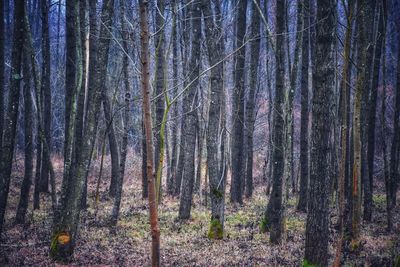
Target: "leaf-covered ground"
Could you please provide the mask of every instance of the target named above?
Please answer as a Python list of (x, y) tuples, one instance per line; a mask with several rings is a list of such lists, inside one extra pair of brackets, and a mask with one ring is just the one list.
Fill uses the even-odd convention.
[[(184, 222), (178, 220), (179, 199), (164, 197), (159, 209), (161, 233), (162, 266), (301, 266), (304, 250), (304, 238), (306, 215), (295, 211), (296, 199), (291, 197), (287, 203), (286, 240), (280, 245), (270, 245), (268, 234), (259, 233), (259, 224), (267, 202), (264, 187), (258, 186), (253, 198), (246, 200), (243, 206), (232, 206), (227, 199), (225, 222), (225, 238), (219, 241), (211, 241), (207, 239), (208, 224), (210, 216), (209, 208), (203, 205), (205, 200), (196, 195), (193, 206), (191, 220)], [(127, 173), (124, 188), (121, 216), (116, 228), (110, 228), (107, 224), (113, 201), (106, 195), (110, 170), (107, 166), (101, 186), (100, 201), (97, 216), (94, 207), (94, 194), (98, 168), (94, 167), (89, 183), (88, 209), (81, 216), (80, 238), (77, 242), (74, 259), (70, 266), (149, 266), (151, 238), (149, 231), (147, 201), (141, 199), (140, 166), (139, 161), (130, 163)], [(41, 210), (33, 212), (30, 208), (26, 225), (12, 225), (18, 200), (23, 168), (18, 162), (13, 175), (5, 228), (0, 244), (0, 266), (59, 266), (51, 260), (48, 255), (52, 221), (51, 214), (50, 196), (43, 193)], [(345, 266), (393, 266), (396, 259), (400, 261), (400, 209), (398, 204), (395, 213), (395, 230), (391, 233), (386, 233), (385, 196), (383, 191), (376, 191), (374, 197), (374, 205), (373, 222), (369, 224), (362, 223), (362, 244), (356, 252), (345, 251)], [(334, 248), (337, 236), (335, 209), (331, 214), (330, 257), (333, 260)], [(58, 177), (62, 176), (61, 164), (56, 164)]]

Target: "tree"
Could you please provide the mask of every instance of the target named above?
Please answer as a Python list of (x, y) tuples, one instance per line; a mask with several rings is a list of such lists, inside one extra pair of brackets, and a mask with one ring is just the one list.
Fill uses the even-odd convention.
[(363, 101), (363, 94), (368, 93), (364, 90), (364, 86), (368, 86), (366, 74), (367, 64), (368, 43), (367, 34), (367, 28), (370, 22), (367, 19), (366, 13), (368, 12), (366, 1), (359, 0), (358, 5), (361, 9), (357, 18), (358, 30), (358, 37), (357, 41), (359, 51), (357, 55), (357, 61), (358, 69), (357, 74), (356, 91), (354, 101), (353, 132), (353, 151), (354, 155), (353, 162), (352, 191), (352, 247), (355, 248), (359, 246), (361, 213), (361, 198), (362, 158), (363, 160), (362, 151), (363, 153), (362, 144), (362, 120), (361, 116)]
[[(367, 149), (368, 153), (367, 157), (368, 162), (369, 180), (370, 195), (373, 196), (373, 182), (374, 168), (375, 146), (375, 138), (376, 118), (377, 100), (379, 77), (380, 77), (379, 73), (381, 65), (382, 52), (384, 43), (385, 43), (384, 36), (385, 36), (384, 29), (384, 24), (386, 23), (386, 19), (385, 15), (383, 11), (383, 5), (386, 5), (385, 0), (377, 6), (379, 16), (377, 32), (376, 33), (375, 50), (373, 62), (373, 69), (371, 85), (371, 94), (369, 104), (369, 114), (368, 143), (368, 147)], [(364, 211), (364, 215), (369, 215), (368, 212)], [(365, 218), (366, 219), (371, 219), (371, 217)]]
[(275, 98), (273, 114), (273, 145), (272, 160), (271, 165), (273, 163), (272, 190), (263, 221), (262, 231), (270, 230), (270, 241), (275, 244), (280, 243), (284, 233), (284, 212), (282, 192), (283, 191), (282, 184), (284, 169), (284, 141), (283, 143), (284, 129), (283, 107), (284, 103), (284, 79), (285, 75), (284, 58), (284, 33), (285, 29), (284, 22), (284, 14), (286, 11), (285, 1), (278, 1), (276, 5), (276, 44), (275, 59), (277, 67), (275, 71)]
[[(50, 250), (51, 256), (57, 260), (64, 262), (69, 260), (73, 253), (77, 235), (77, 231), (79, 224), (80, 206), (83, 189), (86, 178), (91, 161), (91, 157), (95, 141), (98, 118), (105, 82), (107, 68), (108, 54), (110, 40), (109, 35), (113, 14), (114, 0), (108, 0), (103, 2), (102, 10), (100, 18), (103, 22), (100, 27), (100, 31), (97, 40), (98, 44), (97, 49), (92, 62), (89, 66), (89, 82), (87, 111), (85, 119), (85, 125), (82, 136), (82, 141), (76, 138), (80, 136), (77, 131), (83, 118), (76, 116), (70, 116), (74, 119), (69, 126), (75, 131), (68, 129), (69, 133), (73, 132), (72, 147), (68, 149), (72, 152), (71, 166), (64, 173), (64, 178), (62, 186), (62, 193), (60, 214), (56, 214)], [(67, 44), (74, 41), (74, 44), (70, 44), (70, 48), (75, 48), (72, 52), (71, 58), (68, 58), (67, 65), (76, 66), (81, 64), (80, 53), (80, 48), (79, 5), (78, 1), (72, 1), (67, 4), (66, 16), (67, 14), (67, 29), (71, 30), (71, 35), (67, 35)], [(81, 83), (81, 70), (79, 67), (73, 69), (75, 73), (71, 82), (76, 86), (72, 96), (74, 100), (80, 95)], [(71, 78), (66, 70), (66, 79)], [(73, 107), (71, 111), (76, 112)], [(79, 149), (75, 146), (79, 145)]]
[[(44, 133), (46, 140), (47, 144), (51, 149), (51, 119), (52, 121), (51, 94), (50, 79), (51, 75), (50, 68), (50, 48), (49, 25), (49, 11), (48, 0), (41, 0), (41, 5), (42, 33), (42, 59), (43, 57), (42, 69), (41, 76), (42, 74), (41, 82), (43, 98), (43, 113)], [(49, 164), (45, 160), (41, 162), (42, 166), (41, 165), (40, 192), (48, 192), (49, 178)]]
[(188, 110), (188, 112), (184, 118), (186, 141), (186, 149), (181, 153), (185, 153), (185, 159), (184, 168), (185, 176), (182, 182), (182, 189), (180, 201), (179, 216), (180, 219), (189, 219), (190, 215), (195, 177), (195, 159), (196, 137), (196, 130), (197, 112), (196, 108), (198, 91), (197, 90), (199, 83), (198, 77), (201, 63), (200, 52), (201, 47), (200, 43), (201, 39), (201, 9), (200, 2), (191, 3), (189, 14), (192, 24), (192, 35), (191, 56), (189, 66), (190, 71), (191, 69), (189, 80), (194, 81), (190, 86), (189, 90), (185, 95), (183, 100), (184, 110)]
[(23, 55), (23, 59), (24, 63), (23, 65), (24, 93), (24, 123), (25, 131), (24, 129), (25, 142), (24, 153), (25, 151), (24, 160), (24, 176), (23, 181), (21, 186), (20, 199), (19, 201), (15, 219), (16, 223), (24, 223), (29, 200), (29, 193), (32, 182), (33, 170), (33, 155), (34, 151), (33, 147), (33, 104), (31, 90), (31, 80), (29, 67), (28, 62), (27, 55)]
[[(211, 220), (208, 235), (210, 239), (223, 239), (224, 218), (225, 184), (225, 163), (218, 156), (218, 149), (220, 146), (219, 138), (221, 134), (225, 129), (221, 119), (221, 112), (224, 94), (223, 84), (222, 80), (223, 74), (223, 65), (218, 63), (210, 72), (210, 105), (208, 119), (208, 124), (206, 141), (207, 151), (207, 162), (209, 178), (211, 205)], [(218, 1), (213, 2), (215, 5), (214, 14), (211, 8), (211, 1), (206, 0), (202, 0), (202, 12), (204, 19), (206, 41), (209, 63), (212, 67), (222, 58), (223, 52), (223, 43), (219, 41), (221, 34), (221, 19), (222, 21), (220, 6)]]
[(329, 182), (330, 161), (327, 156), (330, 148), (329, 144), (330, 126), (332, 115), (331, 109), (333, 104), (335, 70), (333, 44), (335, 40), (336, 26), (336, 1), (332, 0), (330, 1), (319, 1), (317, 7), (317, 22), (324, 18), (324, 23), (316, 24), (315, 64), (313, 71), (313, 89), (312, 112), (313, 116), (311, 130), (310, 175), (310, 182), (306, 228), (305, 256), (304, 261), (310, 265), (321, 266), (327, 266), (328, 262), (329, 218), (329, 196), (330, 180)]
[[(154, 93), (155, 101), (155, 122), (154, 129), (155, 139), (154, 137), (155, 145), (155, 170), (158, 170), (160, 159), (161, 149), (161, 138), (162, 137), (158, 138), (161, 132), (161, 126), (164, 113), (165, 109), (164, 97), (163, 96), (164, 88), (166, 85), (164, 73), (165, 57), (164, 24), (164, 1), (160, 0), (157, 0), (156, 19), (156, 31), (157, 33), (155, 37), (156, 53), (156, 60)], [(157, 182), (157, 186), (158, 190), (157, 195), (161, 196), (161, 180)]]
[(142, 67), (141, 72), (143, 101), (144, 123), (146, 141), (147, 167), (148, 197), (150, 212), (150, 218), (152, 242), (152, 267), (160, 266), (160, 230), (158, 224), (158, 216), (156, 199), (154, 166), (153, 151), (153, 140), (151, 116), (150, 97), (149, 65), (150, 61), (149, 56), (149, 29), (147, 20), (148, 14), (148, 0), (139, 0), (140, 10), (141, 45), (141, 57)]
[[(232, 141), (231, 139), (232, 147), (232, 175), (230, 196), (231, 198), (231, 202), (242, 204), (243, 187), (245, 172), (245, 155), (243, 155), (244, 145), (244, 125), (245, 119), (244, 114), (245, 92), (244, 83), (245, 51), (244, 47), (239, 50), (235, 56), (235, 88), (233, 92), (232, 123)], [(239, 0), (238, 3), (237, 20), (236, 45), (237, 47), (241, 47), (245, 41), (246, 27), (246, 19), (247, 1)]]
[(309, 16), (310, 8), (310, 1), (307, 0), (302, 3), (303, 17), (303, 27), (301, 57), (302, 58), (301, 65), (301, 118), (300, 143), (300, 178), (299, 201), (297, 207), (297, 211), (307, 212), (308, 183), (309, 177), (309, 172), (308, 139), (309, 133), (308, 129), (309, 121), (309, 68), (309, 38), (310, 30), (309, 32), (310, 20)]
[(20, 82), (22, 78), (21, 70), (22, 52), (24, 41), (24, 23), (25, 13), (23, 0), (14, 0), (14, 19), (13, 42), (11, 58), (11, 63), (10, 86), (8, 98), (8, 104), (4, 119), (4, 128), (1, 153), (0, 170), (0, 233), (2, 232), (9, 189), (11, 175), (12, 161), (14, 153), (16, 130), (18, 115), (20, 88)]
[[(255, 119), (255, 99), (257, 91), (258, 83), (258, 71), (260, 51), (260, 17), (256, 12), (256, 8), (253, 2), (251, 6), (252, 21), (250, 26), (251, 31), (250, 35), (253, 40), (250, 47), (251, 51), (250, 56), (251, 57), (250, 61), (249, 88), (248, 97), (246, 105), (246, 124), (247, 134), (246, 138), (247, 144), (247, 161), (245, 179), (246, 188), (245, 192), (245, 196), (249, 198), (252, 196), (253, 190), (253, 139)], [(261, 1), (257, 1), (258, 6)]]
[(350, 54), (352, 30), (352, 24), (355, 1), (352, 0), (347, 2), (346, 15), (347, 27), (346, 29), (344, 45), (344, 64), (342, 72), (340, 103), (340, 110), (342, 111), (340, 115), (341, 127), (340, 125), (341, 136), (339, 176), (338, 180), (339, 206), (339, 236), (336, 250), (335, 261), (335, 266), (340, 266), (340, 262), (343, 239), (344, 232), (345, 192), (345, 176), (347, 155), (348, 131), (349, 125), (348, 118), (348, 114), (347, 114), (350, 104), (348, 100), (349, 90), (348, 85), (350, 76), (348, 77), (350, 66)]
[[(4, 58), (5, 40), (5, 28), (4, 19), (1, 19), (0, 22), (0, 155), (1, 153), (2, 142), (3, 136), (2, 136), (4, 125), (4, 115), (5, 95), (4, 87), (5, 81), (4, 74), (5, 56)], [(3, 17), (4, 11), (4, 0), (0, 0), (0, 13)]]

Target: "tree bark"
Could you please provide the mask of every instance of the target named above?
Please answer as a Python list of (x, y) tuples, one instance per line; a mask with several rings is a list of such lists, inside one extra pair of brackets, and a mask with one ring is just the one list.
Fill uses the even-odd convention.
[(17, 124), (20, 90), (20, 82), (22, 78), (21, 71), (22, 52), (24, 41), (24, 24), (25, 12), (24, 8), (25, 4), (23, 0), (14, 0), (14, 23), (13, 42), (11, 58), (11, 65), (10, 86), (8, 98), (8, 104), (7, 111), (4, 118), (3, 143), (2, 143), (0, 167), (0, 233), (2, 232), (7, 201), (11, 176), (12, 162), (14, 152), (16, 129)]
[[(51, 149), (51, 119), (52, 121), (51, 94), (50, 79), (51, 75), (50, 66), (50, 49), (49, 26), (49, 9), (47, 0), (41, 0), (41, 8), (42, 30), (42, 56), (43, 60), (42, 67), (41, 89), (43, 93), (43, 115), (42, 115), (44, 126), (44, 135), (49, 149)], [(47, 161), (42, 161), (41, 175), (40, 182), (40, 192), (49, 192), (49, 165)]]
[[(245, 74), (244, 70), (245, 64), (245, 47), (242, 47), (237, 53), (235, 57), (235, 88), (233, 92), (232, 121), (233, 119), (231, 147), (232, 159), (232, 174), (230, 196), (231, 202), (242, 204), (243, 200), (242, 196), (244, 191), (242, 189), (245, 182), (244, 178), (246, 173), (245, 168), (246, 164), (245, 157), (246, 156), (243, 152), (245, 144), (244, 141), (244, 127), (245, 119), (244, 115), (245, 101), (245, 95), (244, 80)], [(237, 22), (236, 26), (237, 30), (236, 35), (236, 47), (240, 47), (243, 46), (246, 32), (246, 19), (247, 1), (238, 1), (238, 10), (236, 22)]]
[(278, 1), (276, 5), (276, 44), (275, 61), (277, 67), (275, 71), (275, 98), (273, 114), (273, 145), (272, 160), (271, 164), (273, 164), (272, 183), (272, 190), (263, 221), (263, 231), (270, 230), (270, 241), (275, 244), (280, 243), (284, 234), (284, 223), (283, 190), (282, 186), (284, 170), (284, 142), (283, 138), (284, 134), (284, 120), (283, 116), (284, 94), (284, 79), (285, 75), (284, 56), (284, 34), (285, 30), (284, 21), (284, 15), (286, 8), (285, 1)]
[(144, 124), (146, 140), (147, 160), (148, 188), (149, 192), (148, 201), (149, 201), (151, 233), (152, 239), (152, 253), (151, 255), (153, 267), (160, 266), (160, 230), (158, 224), (158, 218), (156, 198), (155, 185), (154, 161), (152, 125), (151, 118), (150, 96), (149, 65), (150, 61), (149, 54), (149, 32), (147, 18), (148, 20), (148, 1), (144, 0), (139, 0), (140, 10), (141, 43), (142, 81), (143, 106), (144, 116)]
[[(206, 140), (207, 148), (207, 163), (209, 179), (211, 206), (211, 220), (208, 235), (210, 239), (223, 239), (224, 216), (225, 182), (223, 175), (221, 178), (221, 170), (226, 167), (224, 162), (221, 162), (218, 156), (218, 151), (220, 144), (219, 139), (221, 132), (225, 130), (223, 125), (221, 128), (221, 112), (224, 94), (223, 81), (223, 65), (219, 64), (210, 71), (210, 106), (209, 110), (207, 134)], [(223, 44), (220, 40), (222, 27), (221, 22), (221, 14), (219, 2), (215, 1), (215, 14), (213, 14), (211, 7), (211, 2), (207, 0), (202, 0), (202, 11), (204, 19), (206, 40), (209, 62), (211, 66), (223, 58)]]
[(310, 11), (310, 0), (305, 0), (303, 3), (303, 23), (302, 46), (301, 80), (301, 118), (300, 141), (300, 178), (299, 201), (297, 207), (297, 211), (307, 212), (308, 183), (309, 179), (309, 157), (308, 148), (309, 143), (308, 139), (309, 133), (308, 127), (309, 123), (309, 71), (309, 39), (310, 29), (309, 31), (310, 21), (309, 13)]
[(311, 131), (310, 176), (310, 187), (308, 203), (308, 210), (306, 226), (305, 260), (309, 265), (322, 266), (328, 266), (329, 216), (329, 196), (330, 182), (329, 175), (331, 166), (328, 156), (330, 148), (329, 142), (330, 130), (330, 126), (332, 119), (333, 98), (335, 93), (335, 87), (334, 83), (335, 75), (334, 53), (333, 49), (334, 45), (336, 29), (336, 0), (318, 2), (317, 13), (317, 22), (324, 18), (324, 23), (316, 24), (316, 36), (315, 65), (313, 71), (313, 90), (312, 111), (313, 117)]
[(201, 9), (200, 2), (196, 2), (189, 7), (190, 11), (188, 12), (192, 23), (192, 35), (191, 56), (189, 66), (190, 72), (189, 81), (194, 81), (191, 85), (184, 97), (183, 103), (184, 109), (189, 111), (184, 118), (186, 140), (185, 155), (184, 171), (185, 173), (184, 178), (182, 181), (182, 189), (180, 201), (179, 216), (180, 219), (189, 219), (190, 215), (195, 177), (195, 161), (196, 139), (196, 128), (197, 112), (196, 107), (198, 100), (198, 93), (197, 88), (199, 84), (198, 75), (199, 75), (201, 59), (200, 56), (201, 42)]
[[(251, 198), (253, 193), (253, 139), (255, 119), (255, 108), (256, 102), (255, 98), (258, 90), (258, 71), (260, 51), (260, 17), (256, 12), (255, 4), (252, 2), (251, 9), (252, 18), (251, 27), (251, 38), (255, 38), (250, 47), (251, 51), (250, 56), (251, 57), (250, 62), (249, 86), (248, 99), (246, 105), (246, 119), (247, 137), (247, 161), (245, 179), (246, 188), (245, 191), (245, 195), (247, 198)], [(257, 4), (260, 5), (260, 1), (258, 0)]]
[(25, 137), (25, 144), (24, 151), (25, 155), (24, 162), (24, 176), (23, 181), (21, 187), (19, 204), (17, 209), (15, 221), (21, 224), (25, 222), (26, 211), (28, 207), (30, 187), (31, 187), (33, 174), (33, 155), (34, 151), (33, 140), (33, 104), (31, 90), (31, 80), (29, 67), (27, 57), (25, 54), (24, 57), (23, 71), (24, 77), (24, 125), (25, 129), (24, 133)]
[[(5, 96), (5, 89), (4, 91), (5, 85), (4, 69), (5, 63), (5, 36), (6, 36), (4, 19), (0, 19), (0, 155), (2, 152), (2, 145), (1, 147), (3, 137), (2, 135), (4, 127), (4, 116)], [(1, 0), (0, 1), (0, 14), (4, 15), (4, 0)], [(8, 2), (8, 0), (5, 0), (6, 1)]]

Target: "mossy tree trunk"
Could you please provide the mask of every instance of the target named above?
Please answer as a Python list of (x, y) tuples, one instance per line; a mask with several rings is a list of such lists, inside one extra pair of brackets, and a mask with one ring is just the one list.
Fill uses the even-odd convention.
[[(219, 139), (224, 128), (222, 124), (221, 114), (223, 106), (224, 89), (223, 88), (223, 65), (219, 64), (214, 68), (210, 70), (210, 105), (208, 119), (208, 124), (206, 141), (207, 151), (207, 163), (209, 179), (211, 206), (211, 222), (208, 236), (212, 239), (219, 239), (223, 238), (224, 215), (225, 183), (224, 177), (226, 172), (225, 162), (222, 162), (218, 156), (220, 144)], [(222, 59), (224, 49), (223, 44), (220, 40), (222, 27), (221, 20), (222, 20), (220, 6), (216, 3), (214, 11), (211, 8), (211, 1), (207, 0), (202, 0), (202, 11), (204, 19), (205, 27), (206, 42), (208, 53), (209, 63), (212, 66)], [(225, 170), (222, 174), (220, 170)]]

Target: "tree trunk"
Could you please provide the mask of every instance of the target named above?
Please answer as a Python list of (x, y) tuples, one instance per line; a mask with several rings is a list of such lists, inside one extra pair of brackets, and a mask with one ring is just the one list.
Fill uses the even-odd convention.
[[(42, 34), (42, 55), (43, 59), (42, 68), (41, 89), (43, 93), (43, 111), (44, 135), (49, 149), (51, 149), (51, 122), (52, 118), (51, 107), (51, 94), (50, 79), (51, 75), (50, 68), (50, 49), (49, 26), (49, 13), (48, 0), (41, 0), (41, 4)], [(40, 192), (49, 192), (49, 165), (47, 161), (42, 161), (41, 175), (40, 182)]]
[(14, 23), (13, 42), (11, 58), (11, 65), (10, 86), (8, 100), (8, 107), (4, 119), (4, 127), (1, 159), (0, 164), (0, 234), (2, 232), (10, 182), (12, 165), (12, 161), (14, 154), (15, 139), (18, 114), (20, 86), (20, 82), (22, 78), (21, 71), (22, 52), (24, 41), (24, 21), (25, 13), (24, 8), (25, 4), (23, 0), (14, 0)]
[(358, 5), (360, 8), (360, 13), (357, 18), (358, 20), (358, 38), (357, 40), (358, 44), (357, 67), (358, 65), (356, 90), (354, 100), (353, 134), (354, 142), (353, 147), (354, 151), (353, 166), (352, 191), (352, 235), (351, 248), (355, 249), (359, 246), (360, 239), (361, 203), (361, 196), (362, 162), (363, 158), (362, 139), (363, 138), (362, 131), (362, 119), (361, 115), (363, 102), (363, 94), (366, 94), (365, 90), (363, 91), (364, 87), (368, 85), (366, 75), (368, 46), (369, 46), (367, 36), (367, 27), (370, 27), (369, 22), (366, 15), (367, 11), (367, 3), (363, 0), (359, 0)]
[(350, 80), (348, 75), (350, 66), (350, 54), (352, 30), (352, 24), (354, 7), (355, 1), (349, 1), (348, 4), (346, 14), (347, 25), (344, 44), (344, 64), (342, 72), (341, 88), (340, 107), (341, 112), (340, 117), (341, 126), (340, 129), (341, 133), (340, 160), (338, 188), (339, 200), (339, 237), (337, 243), (335, 259), (334, 266), (339, 267), (340, 263), (344, 232), (345, 191), (345, 174), (347, 161), (348, 129), (348, 117), (347, 112), (350, 105), (347, 97), (349, 89), (348, 84)]
[[(69, 179), (68, 183), (63, 182), (63, 186), (61, 204), (61, 212), (55, 222), (53, 230), (52, 242), (50, 248), (50, 253), (52, 257), (59, 261), (64, 262), (70, 260), (73, 253), (77, 236), (79, 223), (80, 207), (82, 193), (87, 174), (90, 167), (91, 157), (94, 146), (96, 134), (97, 124), (105, 82), (107, 68), (108, 54), (110, 39), (109, 35), (113, 14), (114, 0), (103, 1), (101, 19), (102, 23), (100, 29), (100, 33), (97, 42), (98, 42), (96, 62), (92, 62), (89, 68), (90, 76), (89, 74), (88, 109), (85, 120), (85, 126), (82, 137), (81, 146), (78, 153), (74, 153), (73, 165), (69, 169), (63, 172), (69, 174), (66, 179)], [(77, 93), (75, 97), (79, 95), (79, 90), (81, 87), (81, 71), (77, 65), (81, 64), (80, 53), (80, 33), (78, 9), (79, 5), (79, 1), (67, 2), (67, 28), (71, 26), (71, 32), (75, 38), (67, 39), (67, 42), (74, 41), (76, 48), (74, 57), (75, 61), (69, 61), (69, 64), (74, 65), (77, 79), (69, 82), (75, 84)], [(72, 122), (76, 128), (79, 125), (81, 118), (77, 118)], [(71, 151), (76, 151), (78, 148), (71, 147)], [(73, 144), (79, 143), (79, 140), (73, 140)]]
[[(220, 144), (219, 139), (221, 131), (225, 130), (221, 127), (220, 129), (221, 119), (221, 111), (224, 94), (223, 81), (223, 65), (219, 64), (210, 71), (210, 106), (209, 110), (207, 134), (206, 140), (207, 148), (207, 165), (208, 169), (211, 203), (211, 220), (208, 235), (210, 239), (223, 239), (224, 215), (224, 200), (225, 196), (224, 185), (224, 177), (221, 177), (220, 169), (223, 167), (218, 157), (218, 149)], [(205, 31), (209, 62), (212, 67), (217, 62), (222, 58), (224, 49), (223, 44), (220, 40), (222, 27), (221, 22), (221, 13), (219, 3), (215, 4), (215, 21), (211, 7), (211, 2), (207, 0), (202, 0), (202, 9), (205, 25)]]
[[(245, 179), (246, 188), (245, 191), (245, 195), (247, 198), (251, 198), (253, 193), (253, 139), (255, 119), (255, 107), (256, 103), (255, 99), (256, 93), (258, 90), (258, 71), (260, 51), (260, 17), (256, 12), (255, 4), (252, 2), (251, 9), (252, 18), (251, 27), (251, 38), (256, 38), (251, 44), (250, 63), (249, 86), (248, 99), (246, 105), (246, 113), (247, 141), (247, 161)], [(260, 1), (258, 0), (257, 4), (260, 5)]]
[(335, 77), (334, 50), (333, 52), (336, 29), (336, 1), (318, 1), (317, 14), (317, 22), (324, 18), (324, 23), (316, 25), (316, 36), (315, 65), (313, 71), (313, 88), (312, 113), (313, 115), (311, 133), (310, 172), (310, 187), (308, 203), (308, 210), (306, 228), (305, 255), (305, 260), (309, 265), (322, 266), (328, 266), (329, 216), (329, 194), (330, 184), (329, 175), (331, 166), (328, 156), (330, 148), (329, 142), (330, 130), (330, 125), (333, 118), (331, 110), (332, 108), (335, 89), (334, 81)]
[(20, 198), (16, 214), (16, 223), (24, 223), (25, 221), (26, 212), (28, 207), (30, 187), (31, 187), (33, 174), (33, 155), (34, 151), (33, 140), (33, 104), (31, 90), (31, 80), (29, 66), (26, 54), (24, 56), (23, 72), (24, 76), (24, 110), (25, 144), (24, 151), (25, 155), (24, 162), (24, 176), (23, 181), (21, 187)]
[[(4, 115), (5, 95), (5, 80), (4, 73), (5, 67), (4, 69), (5, 63), (5, 41), (6, 31), (5, 27), (4, 18), (0, 20), (0, 154), (2, 154), (2, 142), (3, 136), (2, 136), (4, 125)], [(4, 14), (4, 0), (1, 0), (0, 1), (0, 14)], [(9, 0), (5, 0), (7, 2)]]
[[(369, 113), (368, 144), (368, 156), (367, 161), (368, 159), (369, 182), (370, 194), (372, 197), (373, 193), (374, 158), (375, 154), (375, 137), (376, 119), (377, 97), (379, 81), (379, 74), (381, 63), (382, 52), (383, 46), (385, 42), (384, 37), (384, 25), (386, 22), (386, 18), (384, 15), (382, 5), (387, 5), (380, 2), (377, 6), (379, 17), (377, 33), (375, 47), (373, 70), (371, 86), (371, 93), (369, 105)], [(371, 220), (371, 217), (365, 217), (367, 213), (365, 209), (364, 211), (364, 219), (368, 219)], [(371, 202), (368, 204), (372, 204)]]
[(282, 183), (284, 171), (284, 120), (283, 116), (284, 94), (284, 79), (285, 75), (284, 56), (284, 37), (283, 35), (285, 30), (284, 21), (284, 14), (286, 11), (285, 1), (278, 1), (276, 5), (276, 46), (275, 59), (277, 67), (275, 71), (275, 98), (273, 114), (273, 145), (272, 160), (271, 164), (273, 164), (272, 183), (272, 192), (268, 203), (266, 212), (263, 221), (263, 231), (270, 230), (270, 241), (275, 244), (280, 243), (284, 234), (284, 221), (283, 192)]
[[(245, 73), (244, 69), (245, 65), (245, 47), (242, 47), (235, 56), (235, 88), (233, 92), (232, 121), (233, 119), (232, 128), (231, 152), (232, 154), (232, 174), (230, 196), (231, 202), (242, 204), (243, 202), (242, 196), (243, 194), (242, 190), (245, 180), (244, 178), (246, 173), (245, 168), (246, 164), (245, 157), (246, 156), (243, 152), (245, 144), (244, 141), (244, 112), (245, 94), (244, 81)], [(247, 1), (238, 1), (238, 10), (236, 22), (237, 22), (236, 43), (237, 48), (243, 46), (246, 32), (246, 19)]]
[(125, 15), (125, 3), (120, 1), (120, 13), (121, 23), (122, 39), (123, 37), (122, 44), (123, 48), (125, 51), (122, 64), (122, 69), (124, 77), (125, 97), (125, 105), (123, 113), (123, 128), (122, 141), (120, 153), (120, 170), (119, 179), (118, 183), (116, 187), (116, 191), (111, 220), (112, 224), (116, 225), (119, 216), (120, 206), (122, 195), (123, 183), (125, 170), (125, 166), (127, 154), (129, 123), (130, 109), (129, 111), (130, 103), (130, 91), (129, 74), (128, 70), (129, 64), (128, 57), (126, 53), (128, 53), (128, 41), (129, 35), (126, 28)]
[(152, 267), (160, 266), (160, 230), (158, 224), (158, 218), (156, 198), (155, 185), (154, 162), (152, 125), (151, 118), (150, 96), (149, 65), (150, 61), (149, 54), (149, 32), (147, 18), (148, 20), (148, 2), (145, 0), (139, 0), (140, 10), (141, 43), (141, 56), (142, 68), (141, 70), (143, 102), (144, 120), (144, 124), (146, 140), (147, 160), (148, 188), (149, 192), (148, 201), (149, 201), (151, 233), (152, 239)]
[(308, 140), (309, 132), (308, 128), (309, 122), (309, 70), (309, 39), (310, 29), (309, 31), (310, 21), (309, 13), (310, 5), (310, 0), (305, 0), (303, 3), (303, 21), (302, 48), (301, 83), (301, 118), (300, 141), (300, 178), (299, 201), (297, 207), (297, 211), (307, 212), (308, 183), (309, 177), (309, 171)]
[(189, 7), (190, 11), (188, 12), (192, 23), (192, 35), (191, 56), (189, 65), (190, 73), (189, 81), (194, 81), (190, 86), (189, 91), (185, 94), (183, 102), (184, 110), (188, 110), (184, 118), (186, 141), (187, 139), (185, 150), (185, 157), (184, 169), (185, 175), (182, 184), (182, 189), (180, 201), (179, 216), (180, 219), (189, 219), (190, 215), (195, 177), (195, 161), (196, 139), (196, 128), (197, 112), (196, 107), (198, 100), (198, 93), (197, 88), (199, 84), (198, 75), (199, 75), (201, 58), (200, 59), (201, 39), (201, 7), (199, 2), (196, 2)]

